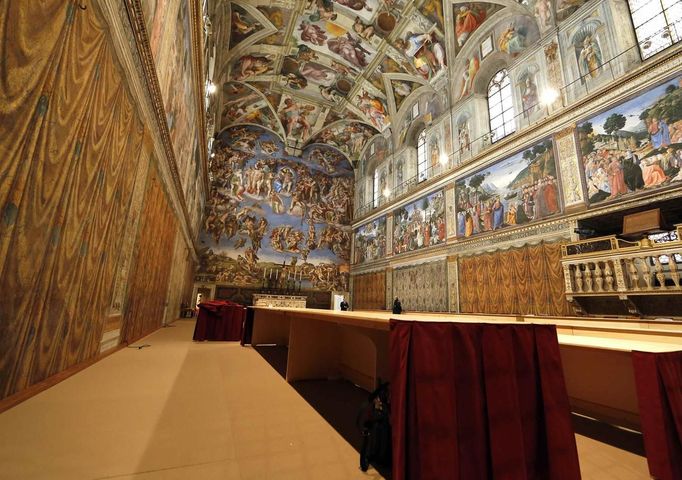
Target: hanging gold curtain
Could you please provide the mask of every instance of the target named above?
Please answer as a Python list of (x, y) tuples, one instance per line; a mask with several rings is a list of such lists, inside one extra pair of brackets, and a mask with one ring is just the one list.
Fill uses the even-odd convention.
[(75, 1), (41, 0), (0, 2), (0, 48), (4, 54), (0, 71), (0, 251), (0, 379), (0, 398), (18, 391), (97, 354), (112, 293), (119, 252), (124, 236), (136, 234), (127, 230), (126, 221), (145, 129), (136, 113), (96, 5), (90, 3), (84, 11)]
[(550, 244), (542, 244), (468, 257), (459, 257), (459, 280), (460, 308), (463, 313), (482, 313), (495, 314), (499, 313), (543, 315), (558, 316), (571, 314), (570, 308), (564, 297), (563, 273), (560, 261), (561, 257), (560, 244), (556, 243)]

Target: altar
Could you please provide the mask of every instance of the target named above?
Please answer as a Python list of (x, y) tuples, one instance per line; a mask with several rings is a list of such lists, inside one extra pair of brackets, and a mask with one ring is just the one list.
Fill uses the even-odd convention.
[(287, 295), (263, 294), (253, 294), (253, 300), (252, 302), (253, 306), (266, 307), (291, 308), (306, 308), (307, 296)]

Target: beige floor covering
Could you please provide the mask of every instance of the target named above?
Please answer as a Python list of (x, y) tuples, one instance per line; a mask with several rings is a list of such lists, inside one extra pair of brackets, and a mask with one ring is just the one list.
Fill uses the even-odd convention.
[[(150, 343), (150, 348), (122, 350), (12, 409), (0, 415), (0, 479), (214, 479), (380, 479), (375, 471), (364, 474), (357, 469), (358, 454), (330, 425), (253, 350), (233, 343), (192, 343), (193, 321), (177, 321), (174, 328), (161, 329), (138, 343)], [(577, 435), (584, 480), (638, 480), (648, 478), (645, 459)]]

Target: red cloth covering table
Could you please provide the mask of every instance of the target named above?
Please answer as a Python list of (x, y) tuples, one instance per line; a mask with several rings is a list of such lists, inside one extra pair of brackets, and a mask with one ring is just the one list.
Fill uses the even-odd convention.
[(555, 325), (531, 325), (401, 321), (392, 319), (390, 323), (391, 417), (393, 432), (393, 480), (413, 479), (466, 480), (482, 479), (533, 480), (573, 480), (581, 477)]
[(640, 414), (641, 424), (649, 470), (653, 478), (664, 480), (682, 480), (682, 352), (653, 353), (633, 351), (632, 355)]
[(241, 340), (244, 320), (246, 315), (246, 310), (244, 306), (228, 301), (209, 301), (199, 304), (199, 312), (196, 323), (193, 338), (196, 341), (210, 340), (217, 341), (237, 341)]

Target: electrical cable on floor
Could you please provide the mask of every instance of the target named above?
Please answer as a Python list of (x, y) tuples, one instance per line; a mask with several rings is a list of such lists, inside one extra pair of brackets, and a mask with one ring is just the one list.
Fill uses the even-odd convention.
[(151, 347), (151, 345), (149, 344), (143, 344), (141, 345), (128, 345), (127, 348), (136, 348), (139, 350), (146, 347)]

